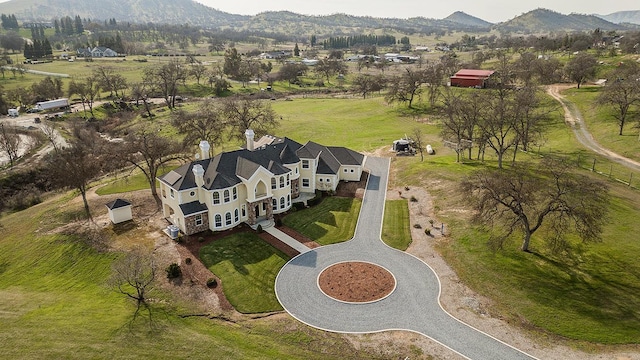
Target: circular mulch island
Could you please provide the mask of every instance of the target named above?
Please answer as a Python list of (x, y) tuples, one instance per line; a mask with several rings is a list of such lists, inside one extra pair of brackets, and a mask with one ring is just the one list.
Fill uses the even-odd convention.
[(366, 262), (353, 261), (338, 263), (330, 266), (323, 270), (318, 278), (318, 285), (325, 294), (330, 297), (340, 301), (352, 303), (364, 303), (376, 301), (384, 298), (391, 294), (395, 288), (396, 284), (396, 280), (392, 273), (380, 266)]

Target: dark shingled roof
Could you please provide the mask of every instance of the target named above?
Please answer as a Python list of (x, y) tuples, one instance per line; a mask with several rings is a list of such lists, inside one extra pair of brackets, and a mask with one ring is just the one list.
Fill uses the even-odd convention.
[(202, 204), (198, 201), (188, 203), (179, 205), (181, 210), (185, 216), (187, 216), (208, 211), (208, 210), (205, 204)]
[(106, 207), (110, 209), (111, 210), (128, 206), (132, 205), (131, 204), (131, 203), (123, 199), (122, 199), (119, 198), (115, 200), (106, 204)]
[(192, 170), (194, 165), (199, 164), (204, 168), (204, 188), (209, 190), (229, 188), (242, 182), (239, 177), (249, 179), (261, 167), (276, 175), (283, 175), (292, 171), (284, 165), (297, 164), (301, 158), (314, 159), (320, 155), (317, 173), (322, 174), (338, 174), (341, 165), (360, 165), (364, 159), (363, 155), (349, 149), (338, 147), (328, 147), (312, 142), (308, 142), (304, 146), (297, 142), (288, 138), (270, 137), (263, 142), (266, 143), (253, 151), (245, 149), (222, 153), (210, 159), (198, 160), (182, 166), (158, 178), (177, 191), (192, 189), (197, 187)]

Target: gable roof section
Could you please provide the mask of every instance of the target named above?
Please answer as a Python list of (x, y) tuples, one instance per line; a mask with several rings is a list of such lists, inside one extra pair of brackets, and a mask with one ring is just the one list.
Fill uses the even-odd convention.
[(494, 74), (495, 71), (491, 70), (466, 69), (462, 69), (455, 73), (453, 77), (460, 78), (474, 78), (485, 79), (489, 77)]
[(364, 155), (350, 149), (343, 147), (327, 147), (331, 152), (340, 163), (342, 165), (362, 165), (364, 160)]
[(208, 211), (207, 206), (197, 201), (194, 201), (189, 203), (181, 204), (179, 206), (184, 216), (195, 215), (199, 213), (203, 213)]

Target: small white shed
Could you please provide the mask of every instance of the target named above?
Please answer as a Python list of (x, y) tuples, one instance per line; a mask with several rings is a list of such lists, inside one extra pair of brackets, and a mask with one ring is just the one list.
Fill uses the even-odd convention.
[(115, 200), (106, 204), (108, 209), (109, 217), (113, 224), (116, 224), (131, 220), (132, 220), (132, 208), (131, 203), (123, 199), (119, 198)]

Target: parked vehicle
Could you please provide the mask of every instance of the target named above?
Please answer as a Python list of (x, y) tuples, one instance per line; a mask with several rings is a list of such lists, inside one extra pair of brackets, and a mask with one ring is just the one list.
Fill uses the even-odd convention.
[(35, 108), (39, 110), (40, 111), (52, 109), (68, 108), (69, 106), (69, 102), (67, 98), (61, 98), (59, 99), (41, 102), (36, 103)]
[(19, 112), (18, 109), (14, 108), (10, 108), (9, 110), (8, 108), (8, 116), (11, 117), (17, 117), (19, 116)]

